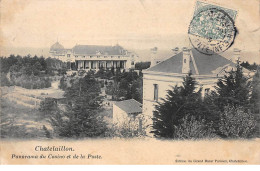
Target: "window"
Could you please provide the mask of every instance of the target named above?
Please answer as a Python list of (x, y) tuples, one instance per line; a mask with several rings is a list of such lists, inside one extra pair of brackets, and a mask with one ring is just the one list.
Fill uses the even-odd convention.
[(134, 65), (134, 61), (133, 62), (132, 60), (131, 65)]
[(154, 84), (154, 100), (157, 101), (158, 101), (158, 84)]
[(186, 63), (186, 59), (184, 59), (184, 63)]
[(79, 56), (74, 56), (77, 57)]
[(91, 61), (91, 69), (96, 69), (96, 62)]
[(124, 68), (124, 61), (120, 61), (120, 68)]
[(205, 91), (205, 95), (208, 95), (210, 90), (210, 88), (206, 88)]
[(67, 54), (67, 57), (70, 57), (70, 54)]

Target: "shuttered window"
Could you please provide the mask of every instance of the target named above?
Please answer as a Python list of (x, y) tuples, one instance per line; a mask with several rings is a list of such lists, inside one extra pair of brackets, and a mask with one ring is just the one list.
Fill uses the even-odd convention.
[(154, 100), (157, 101), (158, 101), (158, 84), (154, 84)]

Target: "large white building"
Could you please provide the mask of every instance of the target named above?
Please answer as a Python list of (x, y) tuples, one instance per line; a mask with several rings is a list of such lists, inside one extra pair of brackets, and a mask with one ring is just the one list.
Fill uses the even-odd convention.
[(61, 60), (61, 61), (70, 63), (72, 67), (78, 70), (81, 69), (88, 70), (92, 69), (93, 70), (97, 70), (102, 67), (105, 68), (112, 68), (129, 69), (134, 68), (136, 60), (138, 60), (138, 55), (133, 52), (131, 52), (118, 45), (112, 46), (89, 45), (77, 45), (75, 46), (71, 49), (66, 49), (58, 42), (56, 42), (56, 43), (52, 45), (49, 52), (51, 57)]
[[(194, 77), (198, 83), (202, 88), (202, 94), (203, 96), (211, 90), (213, 90), (215, 85), (219, 78), (223, 77), (225, 71), (229, 71), (233, 68), (235, 68), (236, 64), (222, 56), (217, 54), (211, 55), (206, 55), (201, 53), (194, 49), (183, 48), (180, 53), (178, 48), (173, 49), (175, 55), (161, 62), (157, 61), (154, 56), (157, 49), (151, 49), (152, 53), (151, 62), (152, 66), (148, 69), (143, 71), (143, 114), (147, 116), (152, 117), (153, 115), (154, 107), (161, 98), (165, 98), (167, 94), (167, 90), (172, 89), (171, 87), (177, 85), (179, 86), (182, 85), (183, 79), (190, 71), (192, 73), (192, 77)], [(235, 54), (239, 59), (239, 51), (235, 50)], [(244, 69), (245, 72), (249, 72), (248, 70)]]

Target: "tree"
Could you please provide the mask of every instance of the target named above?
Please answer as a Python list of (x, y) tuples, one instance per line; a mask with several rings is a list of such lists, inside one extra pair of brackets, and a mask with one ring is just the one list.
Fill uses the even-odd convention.
[(72, 82), (72, 85), (65, 90), (65, 96), (68, 102), (67, 111), (63, 113), (59, 112), (50, 118), (51, 123), (54, 128), (54, 130), (58, 136), (65, 137), (95, 137), (104, 135), (106, 128), (106, 124), (103, 119), (99, 114), (100, 109), (102, 101), (102, 97), (99, 95), (100, 91), (100, 87), (99, 83), (95, 79), (93, 75), (87, 74), (84, 78), (80, 78), (77, 80)]
[(255, 131), (256, 123), (256, 122), (253, 115), (252, 114), (248, 112), (243, 112), (245, 111), (242, 107), (226, 106), (223, 113), (222, 113), (220, 118), (219, 129), (222, 134), (223, 135), (227, 138), (247, 138), (252, 137)]
[(173, 87), (173, 89), (167, 91), (167, 95), (165, 99), (160, 99), (163, 101), (158, 103), (155, 107), (154, 115), (153, 120), (153, 129), (155, 129), (150, 132), (154, 133), (155, 137), (166, 138), (174, 138), (175, 131), (174, 127), (179, 125), (183, 117), (188, 114), (197, 118), (201, 117), (206, 119), (206, 121), (210, 120), (210, 115), (208, 115), (207, 110), (203, 105), (201, 95), (201, 90), (195, 91), (197, 83), (194, 78), (191, 77), (191, 73), (184, 78), (183, 85), (179, 87), (177, 86)]
[(3, 86), (10, 86), (11, 84), (7, 77), (8, 76), (4, 73), (0, 73), (0, 84), (1, 88)]
[(73, 137), (77, 138), (90, 137), (104, 136), (106, 129), (107, 129), (106, 124), (103, 120), (103, 118), (99, 115), (98, 110), (94, 110), (92, 105), (89, 104), (90, 100), (82, 97), (78, 97), (80, 98), (77, 98), (74, 105), (68, 108), (68, 111), (63, 113), (63, 115), (61, 112), (57, 113), (50, 118), (51, 124), (54, 128), (54, 131), (58, 136), (63, 137)]
[(141, 103), (143, 103), (143, 81), (142, 77), (140, 77), (134, 81), (133, 82), (133, 83), (130, 90), (131, 90), (131, 98), (135, 99), (136, 100)]
[(42, 69), (41, 63), (38, 61), (34, 63), (32, 67), (32, 73), (37, 76), (38, 74), (39, 76), (39, 74)]
[(217, 83), (217, 86), (215, 87), (217, 95), (216, 102), (215, 102), (220, 109), (222, 111), (223, 111), (225, 106), (229, 105), (234, 106), (244, 106), (245, 109), (248, 109), (249, 105), (250, 93), (249, 95), (250, 89), (250, 82), (249, 82), (247, 77), (243, 75), (243, 68), (239, 65), (239, 61), (236, 66), (236, 71), (232, 70), (225, 75), (224, 78), (220, 79)]
[(150, 67), (151, 63), (152, 62), (137, 62), (135, 65), (135, 69), (140, 70), (146, 69)]
[(63, 75), (60, 81), (59, 88), (63, 90), (66, 90), (67, 86), (68, 88), (67, 81), (67, 80), (64, 75)]
[(256, 70), (258, 69), (256, 68), (260, 66), (258, 65), (254, 62), (253, 64), (249, 64), (247, 60), (246, 62), (242, 62), (240, 65), (245, 68), (249, 70), (255, 71)]
[(250, 99), (251, 107), (253, 113), (258, 114), (260, 113), (260, 74), (260, 70), (258, 69), (253, 78), (252, 85), (252, 94)]

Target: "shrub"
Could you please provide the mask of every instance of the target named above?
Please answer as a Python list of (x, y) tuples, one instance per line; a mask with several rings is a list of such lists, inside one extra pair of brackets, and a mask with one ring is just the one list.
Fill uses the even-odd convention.
[(12, 83), (17, 86), (20, 86), (27, 89), (38, 89), (51, 87), (51, 79), (42, 77), (35, 76), (31, 75), (31, 76), (22, 75), (18, 77), (13, 76), (11, 80), (12, 80)]
[(57, 104), (54, 99), (48, 98), (46, 98), (46, 99), (40, 102), (40, 105), (39, 110), (41, 114), (41, 119), (46, 118), (49, 116), (50, 116), (58, 110), (58, 108)]
[(47, 138), (52, 138), (50, 131), (47, 129), (45, 125), (44, 124), (42, 128), (44, 132), (44, 134), (46, 137)]
[(11, 85), (10, 82), (7, 77), (5, 73), (1, 73), (0, 78), (1, 79), (0, 82), (0, 86), (10, 86)]
[(64, 90), (68, 87), (66, 78), (63, 76), (60, 81), (59, 88), (63, 90)]
[(256, 125), (256, 121), (253, 115), (249, 112), (244, 112), (243, 108), (242, 107), (238, 107), (236, 108), (232, 106), (227, 106), (224, 111), (220, 116), (219, 131), (220, 129), (221, 134), (228, 138), (247, 138), (251, 137), (254, 133)]
[(147, 131), (146, 131), (148, 127), (147, 123), (147, 119), (144, 116), (140, 115), (138, 117), (134, 118), (125, 118), (124, 121), (118, 122), (113, 124), (111, 128), (110, 127), (106, 133), (106, 136), (124, 138), (128, 138), (141, 137), (145, 137)]
[(181, 118), (181, 124), (177, 126), (174, 126), (175, 129), (173, 137), (177, 139), (194, 139), (212, 138), (216, 137), (216, 133), (215, 135), (214, 130), (212, 127), (212, 124), (206, 124), (206, 121), (203, 119), (197, 119), (193, 116), (186, 115), (182, 120)]

